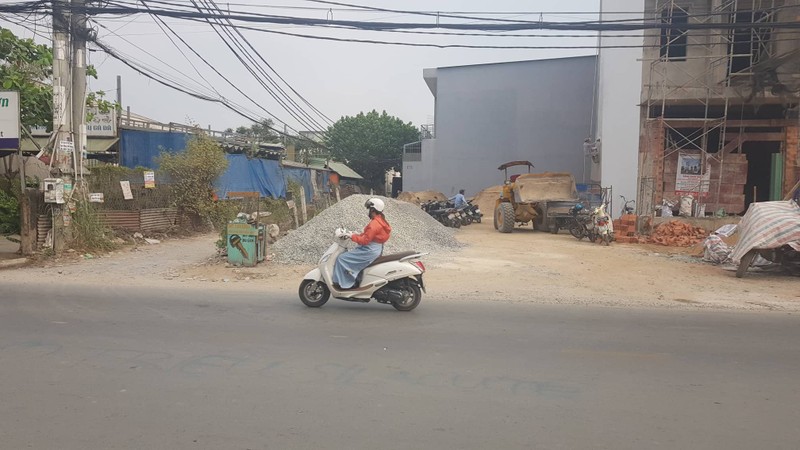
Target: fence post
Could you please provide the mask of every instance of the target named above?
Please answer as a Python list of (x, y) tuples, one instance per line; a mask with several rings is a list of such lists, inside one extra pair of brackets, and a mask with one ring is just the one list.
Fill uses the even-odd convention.
[(305, 188), (301, 186), (300, 191), (300, 197), (301, 211), (304, 225), (308, 220), (307, 206), (306, 199), (306, 195)]

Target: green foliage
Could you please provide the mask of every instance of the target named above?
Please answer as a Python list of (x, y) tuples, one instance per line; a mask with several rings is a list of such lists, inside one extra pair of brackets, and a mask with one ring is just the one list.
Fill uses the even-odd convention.
[(101, 220), (94, 205), (84, 199), (81, 199), (76, 202), (76, 209), (72, 216), (73, 239), (72, 247), (86, 251), (109, 251), (115, 249), (116, 245), (111, 240), (113, 234), (112, 230)]
[(0, 29), (0, 80), (2, 80), (2, 88), (6, 90), (15, 90), (20, 92), (21, 123), (27, 127), (52, 125), (52, 88), (49, 83), (52, 70), (53, 58), (50, 48), (44, 45), (37, 44), (31, 39), (20, 39), (7, 29)]
[[(38, 44), (31, 39), (19, 38), (8, 29), (0, 28), (0, 77), (2, 89), (20, 91), (20, 97), (21, 123), (26, 127), (45, 126), (52, 129), (53, 112), (52, 101), (53, 91), (50, 82), (53, 66), (53, 58), (52, 49), (45, 45)], [(87, 106), (99, 108), (101, 112), (107, 112), (117, 105), (104, 99), (102, 91), (87, 94)], [(97, 78), (97, 72), (91, 65), (87, 70), (87, 75)]]
[(226, 245), (227, 223), (235, 219), (240, 210), (238, 203), (227, 201), (219, 201), (213, 203), (209, 208), (207, 216), (213, 227), (213, 228), (219, 232), (220, 238), (216, 243), (219, 248), (224, 248)]
[(14, 194), (0, 189), (0, 234), (15, 234), (20, 232), (20, 211), (18, 198)]
[(393, 167), (399, 167), (402, 161), (402, 145), (419, 140), (418, 130), (410, 123), (404, 123), (401, 119), (388, 115), (385, 111), (380, 114), (374, 110), (366, 114), (362, 112), (353, 117), (347, 116), (343, 117), (328, 129), (327, 134), (326, 144), (331, 150), (331, 154), (334, 159), (344, 162), (365, 178), (366, 182), (372, 187), (381, 188), (384, 183), (385, 171)]
[(172, 183), (172, 190), (173, 198), (179, 209), (203, 219), (210, 219), (217, 213), (215, 203), (213, 199), (213, 184), (224, 172), (228, 166), (228, 162), (223, 151), (215, 141), (204, 135), (200, 135), (189, 141), (185, 151), (178, 154), (162, 153), (158, 159), (160, 170), (166, 173)]
[(272, 130), (273, 122), (271, 119), (266, 119), (259, 123), (255, 123), (249, 126), (241, 126), (234, 130), (230, 128), (225, 131), (230, 133), (234, 132), (260, 143), (271, 143), (279, 141), (280, 135)]

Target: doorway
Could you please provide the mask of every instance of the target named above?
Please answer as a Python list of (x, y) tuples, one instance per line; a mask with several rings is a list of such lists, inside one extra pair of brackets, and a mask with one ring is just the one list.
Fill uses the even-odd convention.
[[(782, 183), (782, 171), (776, 167), (775, 161), (782, 162), (783, 156), (781, 150), (782, 142), (745, 142), (742, 147), (742, 153), (746, 154), (748, 163), (747, 181), (745, 187), (745, 203), (746, 207), (755, 201), (760, 202), (772, 200), (775, 183)], [(776, 165), (782, 168), (782, 163)]]

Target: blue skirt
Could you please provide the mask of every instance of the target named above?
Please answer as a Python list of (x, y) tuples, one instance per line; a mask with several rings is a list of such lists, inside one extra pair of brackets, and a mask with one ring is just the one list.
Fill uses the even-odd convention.
[(371, 243), (366, 245), (362, 245), (339, 255), (334, 267), (333, 278), (333, 282), (337, 284), (344, 289), (349, 289), (354, 287), (356, 279), (359, 273), (380, 256), (383, 250), (383, 245), (378, 243)]

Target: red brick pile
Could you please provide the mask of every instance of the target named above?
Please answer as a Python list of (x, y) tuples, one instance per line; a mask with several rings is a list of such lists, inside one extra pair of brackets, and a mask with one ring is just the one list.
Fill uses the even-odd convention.
[(639, 242), (639, 238), (637, 236), (637, 216), (632, 214), (620, 216), (621, 218), (613, 221), (615, 241), (619, 243), (626, 243), (630, 244)]
[(647, 242), (649, 243), (675, 247), (690, 247), (702, 241), (708, 236), (708, 232), (700, 227), (695, 227), (689, 224), (674, 220), (669, 222), (658, 225), (654, 230)]

